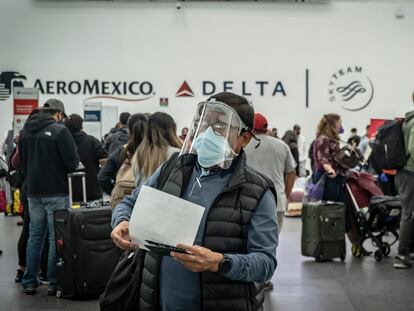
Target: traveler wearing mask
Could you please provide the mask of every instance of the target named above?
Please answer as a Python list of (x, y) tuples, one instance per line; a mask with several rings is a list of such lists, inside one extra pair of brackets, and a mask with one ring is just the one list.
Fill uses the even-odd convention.
[(343, 133), (342, 121), (339, 115), (332, 113), (330, 113), (323, 116), (318, 125), (316, 138), (313, 147), (314, 163), (313, 182), (316, 183), (325, 173), (327, 177), (325, 181), (324, 196), (324, 200), (330, 201), (343, 202), (345, 201), (345, 196), (344, 187), (346, 170), (341, 167), (335, 160), (334, 157), (340, 151), (339, 134)]
[[(262, 288), (265, 281), (271, 279), (277, 265), (276, 250), (278, 241), (276, 209), (276, 194), (273, 184), (269, 179), (245, 165), (246, 158), (243, 148), (248, 144), (252, 137), (254, 114), (253, 108), (245, 98), (231, 93), (224, 92), (214, 95), (205, 102), (199, 103), (185, 143), (178, 158), (172, 157), (145, 182), (146, 186), (157, 187), (157, 180), (166, 180), (161, 190), (205, 207), (205, 211), (193, 245), (177, 244), (193, 255), (172, 253), (172, 257), (160, 257), (150, 252), (145, 253), (145, 259), (138, 264), (143, 268), (142, 286), (139, 295), (139, 305), (146, 310), (236, 310), (240, 311), (255, 310), (262, 310), (264, 299)], [(112, 221), (113, 227), (112, 238), (117, 245), (124, 249), (132, 249), (138, 246), (130, 242), (128, 230), (129, 221), (135, 202), (140, 191), (139, 186), (131, 196), (126, 197), (114, 210)], [(172, 170), (165, 176), (164, 166), (168, 167), (173, 164)]]

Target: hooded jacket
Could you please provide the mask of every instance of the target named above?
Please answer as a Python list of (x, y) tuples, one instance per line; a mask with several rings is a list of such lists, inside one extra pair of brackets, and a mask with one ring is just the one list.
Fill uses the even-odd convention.
[(405, 167), (408, 170), (414, 172), (414, 110), (407, 113), (405, 121), (403, 125), (403, 132), (405, 144), (406, 152), (409, 156), (409, 158)]
[(50, 115), (41, 112), (35, 115), (26, 122), (19, 146), (20, 154), (20, 158), (27, 184), (27, 192), (29, 197), (68, 196), (68, 187), (67, 174), (75, 171), (79, 163), (79, 159), (75, 142), (69, 130), (64, 126), (58, 123)]
[(125, 126), (121, 128), (116, 132), (108, 136), (105, 142), (104, 147), (108, 152), (108, 154), (111, 154), (121, 146), (125, 145), (128, 141), (129, 136), (128, 135), (128, 128), (129, 127)]
[[(98, 184), (97, 177), (99, 170), (99, 159), (107, 158), (107, 154), (99, 140), (92, 136), (82, 131), (79, 131), (72, 134), (77, 146), (80, 159), (85, 168), (86, 189), (87, 201), (96, 200), (102, 198), (102, 192)], [(73, 180), (73, 200), (78, 202), (83, 201), (83, 197), (81, 180)]]

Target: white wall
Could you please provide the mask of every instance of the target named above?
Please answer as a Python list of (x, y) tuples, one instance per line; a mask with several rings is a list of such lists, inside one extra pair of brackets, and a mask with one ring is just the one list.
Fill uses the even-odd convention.
[[(401, 115), (412, 107), (414, 57), (414, 3), (388, 3), (384, 2), (312, 4), (246, 3), (183, 3), (182, 10), (176, 10), (174, 3), (114, 3), (78, 2), (68, 3), (21, 0), (1, 0), (0, 5), (0, 71), (13, 70), (26, 75), (25, 86), (32, 86), (35, 80), (74, 80), (95, 79), (115, 81), (151, 81), (155, 88), (155, 96), (144, 102), (103, 101), (104, 104), (118, 105), (119, 111), (142, 112), (166, 111), (175, 118), (179, 128), (190, 123), (195, 104), (204, 97), (201, 93), (201, 81), (212, 80), (218, 85), (224, 80), (233, 80), (236, 93), (241, 91), (241, 81), (245, 81), (254, 94), (251, 98), (257, 111), (264, 113), (272, 126), (279, 127), (279, 134), (297, 123), (301, 124), (306, 136), (313, 137), (316, 124), (324, 112), (336, 112), (342, 115), (347, 136), (351, 127), (358, 126), (360, 133), (371, 117), (392, 117)], [(343, 110), (338, 103), (330, 103), (328, 99), (328, 83), (332, 74), (342, 68), (360, 66), (373, 83), (375, 92), (371, 104), (360, 112), (350, 112)], [(272, 89), (267, 90), (265, 96), (260, 96), (254, 82), (268, 79), (271, 85), (280, 80), (288, 96), (271, 96)], [(86, 96), (55, 96), (41, 95), (41, 102), (52, 96), (63, 100), (69, 113), (82, 113), (82, 102)], [(11, 126), (12, 103), (10, 99), (0, 102), (0, 134)], [(194, 98), (176, 98), (175, 93), (183, 80), (187, 80), (198, 97)], [(305, 68), (310, 70), (310, 108), (305, 108)], [(159, 107), (159, 97), (169, 97), (169, 107)], [(397, 8), (405, 13), (405, 19), (395, 19)]]

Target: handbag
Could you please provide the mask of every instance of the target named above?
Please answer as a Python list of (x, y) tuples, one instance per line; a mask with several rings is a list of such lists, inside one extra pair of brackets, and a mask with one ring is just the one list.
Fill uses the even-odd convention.
[(137, 310), (139, 310), (139, 298), (140, 286), (142, 278), (143, 261), (147, 252), (140, 249), (139, 250), (127, 251), (122, 255), (106, 287), (99, 300), (101, 311)]
[(342, 168), (347, 169), (352, 169), (356, 167), (360, 162), (363, 158), (358, 149), (349, 145), (346, 145), (340, 149), (334, 157), (334, 159)]

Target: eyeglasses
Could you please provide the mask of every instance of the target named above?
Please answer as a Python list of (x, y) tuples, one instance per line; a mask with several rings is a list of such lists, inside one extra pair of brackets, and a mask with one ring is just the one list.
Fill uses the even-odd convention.
[(199, 131), (202, 133), (204, 132), (211, 126), (212, 129), (214, 133), (215, 134), (219, 136), (225, 136), (227, 135), (229, 130), (234, 130), (239, 131), (238, 134), (240, 134), (244, 129), (240, 129), (240, 127), (235, 125), (230, 125), (227, 123), (219, 121), (211, 121), (203, 120), (199, 125), (197, 121), (195, 124), (195, 128), (199, 127)]

